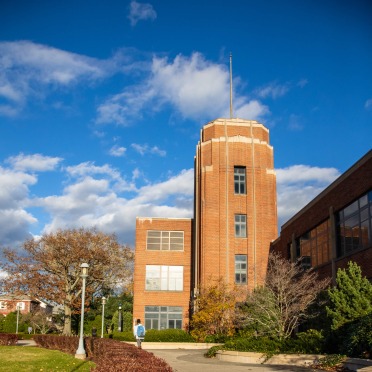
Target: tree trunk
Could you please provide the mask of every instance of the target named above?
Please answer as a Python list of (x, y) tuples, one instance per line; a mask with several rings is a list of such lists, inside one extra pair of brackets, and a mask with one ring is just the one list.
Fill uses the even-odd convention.
[(69, 306), (65, 305), (64, 308), (64, 313), (65, 311), (64, 318), (64, 322), (63, 335), (70, 336), (71, 334), (71, 309)]

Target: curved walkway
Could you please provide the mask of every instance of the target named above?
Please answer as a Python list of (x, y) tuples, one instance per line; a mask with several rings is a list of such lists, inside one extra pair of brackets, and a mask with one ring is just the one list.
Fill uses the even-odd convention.
[(227, 372), (225, 371), (232, 372), (248, 371), (255, 372), (272, 372), (276, 371), (287, 372), (308, 372), (312, 371), (310, 368), (291, 366), (263, 365), (227, 362), (221, 361), (215, 358), (205, 358), (204, 354), (207, 350), (184, 350), (186, 349), (170, 350), (158, 349), (154, 350), (146, 349), (146, 350), (163, 359), (177, 372)]

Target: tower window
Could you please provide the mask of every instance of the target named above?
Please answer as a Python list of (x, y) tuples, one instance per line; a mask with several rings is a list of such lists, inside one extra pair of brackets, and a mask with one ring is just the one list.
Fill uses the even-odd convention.
[(246, 224), (247, 219), (246, 215), (237, 214), (236, 216), (235, 214), (235, 237), (244, 238), (248, 237), (247, 236), (247, 222)]
[(234, 190), (235, 194), (246, 194), (246, 168), (244, 167), (237, 166), (235, 167), (234, 168)]
[(246, 284), (247, 282), (247, 255), (235, 255), (235, 283), (238, 284)]

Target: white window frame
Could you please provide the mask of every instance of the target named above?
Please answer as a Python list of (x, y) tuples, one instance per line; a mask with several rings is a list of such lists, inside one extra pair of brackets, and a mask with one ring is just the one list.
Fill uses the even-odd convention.
[(153, 230), (147, 230), (146, 243), (146, 249), (152, 251), (156, 250), (177, 251), (184, 251), (184, 231), (175, 230), (171, 231)]
[(21, 310), (25, 310), (25, 302), (17, 302), (16, 305), (16, 311), (17, 309)]
[(7, 308), (7, 301), (0, 301), (0, 310), (6, 310)]
[[(247, 283), (247, 255), (237, 254), (239, 255), (235, 255), (235, 283), (237, 284), (241, 284), (246, 285)], [(239, 280), (237, 280), (237, 275), (239, 278)], [(245, 258), (245, 260), (244, 260), (240, 258)], [(245, 281), (243, 279), (244, 277)]]
[(146, 271), (145, 290), (152, 291), (183, 291), (183, 266), (174, 266), (152, 265), (146, 265)]
[(234, 219), (235, 238), (246, 238), (247, 236), (247, 215), (243, 214), (235, 214)]
[(246, 167), (242, 166), (234, 166), (234, 193), (237, 195), (246, 195)]

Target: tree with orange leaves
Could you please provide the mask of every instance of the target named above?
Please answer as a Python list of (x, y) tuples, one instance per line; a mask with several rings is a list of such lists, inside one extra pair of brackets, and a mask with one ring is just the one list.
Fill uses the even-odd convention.
[(0, 265), (0, 269), (7, 274), (2, 283), (4, 292), (16, 294), (25, 294), (63, 305), (64, 309), (64, 325), (63, 334), (71, 335), (71, 316), (74, 310), (80, 308), (81, 302), (81, 289), (82, 281), (80, 277), (81, 272), (80, 265), (85, 262), (89, 264), (89, 274), (86, 281), (86, 298), (89, 299), (93, 294), (97, 294), (130, 284), (132, 276), (134, 253), (129, 247), (119, 244), (115, 235), (108, 235), (96, 230), (80, 229), (74, 229), (60, 230), (54, 233), (44, 234), (40, 239), (31, 239), (24, 242), (23, 251), (19, 253), (9, 249), (3, 249), (5, 260)]

